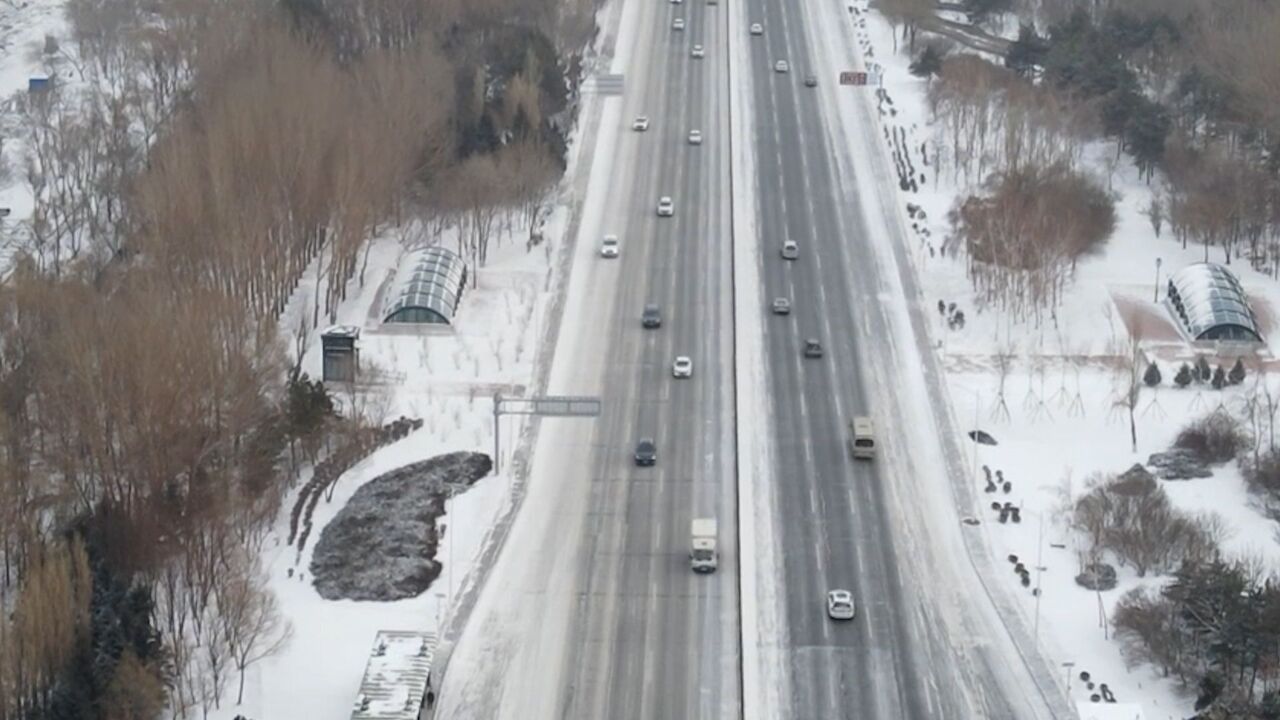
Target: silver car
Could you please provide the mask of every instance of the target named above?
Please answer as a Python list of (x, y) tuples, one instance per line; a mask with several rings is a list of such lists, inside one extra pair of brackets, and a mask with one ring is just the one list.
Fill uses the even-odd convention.
[(673, 201), (669, 196), (664, 196), (659, 199), (657, 210), (657, 215), (661, 217), (672, 217), (674, 214), (674, 206)]
[(783, 259), (790, 260), (796, 260), (799, 254), (798, 245), (794, 240), (785, 240), (781, 249), (781, 255)]
[(774, 66), (775, 72), (780, 73), (789, 73), (789, 63), (785, 60), (778, 60)]
[(789, 315), (791, 311), (791, 301), (785, 297), (777, 297), (772, 302), (771, 307), (773, 314), (784, 315)]

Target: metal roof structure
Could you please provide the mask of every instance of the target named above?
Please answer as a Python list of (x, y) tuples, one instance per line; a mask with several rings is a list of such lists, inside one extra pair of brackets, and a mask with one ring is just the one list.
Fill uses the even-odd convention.
[(418, 720), (426, 694), (431, 689), (430, 672), (437, 638), (434, 633), (411, 631), (379, 631), (351, 715), (351, 720)]
[(1167, 300), (1193, 340), (1215, 340), (1261, 342), (1262, 338), (1256, 319), (1238, 279), (1225, 267), (1214, 263), (1196, 263), (1183, 268), (1171, 276), (1167, 288)]
[(464, 261), (457, 254), (441, 246), (431, 246), (413, 250), (402, 261), (395, 277), (392, 292), (384, 308), (383, 317), (385, 323), (451, 324), (465, 287), (467, 272)]

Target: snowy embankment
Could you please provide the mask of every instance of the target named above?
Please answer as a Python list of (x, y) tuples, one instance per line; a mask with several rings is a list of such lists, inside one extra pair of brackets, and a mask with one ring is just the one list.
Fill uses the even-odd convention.
[[(970, 190), (932, 164), (947, 152), (942, 134), (929, 125), (925, 83), (906, 72), (911, 58), (894, 51), (893, 30), (883, 17), (860, 4), (826, 29), (830, 42), (840, 39), (851, 53), (884, 71), (883, 98), (867, 97), (868, 108), (884, 127), (879, 149), (900, 161), (905, 155), (925, 179), (917, 191), (897, 191), (898, 205), (888, 216), (911, 228), (908, 254), (929, 307), (941, 301), (943, 310), (930, 313), (934, 355), (945, 369), (945, 386), (957, 430), (980, 428), (994, 436), (998, 445), (980, 445), (961, 438), (968, 488), (958, 488), (957, 498), (976, 496), (976, 503), (960, 502), (964, 513), (976, 506), (974, 534), (985, 541), (987, 558), (973, 558), (994, 598), (1010, 598), (1016, 616), (1009, 630), (1021, 648), (1033, 644), (1050, 659), (1056, 682), (1077, 705), (1082, 718), (1136, 717), (1179, 718), (1190, 714), (1193, 697), (1147, 666), (1127, 668), (1108, 622), (1119, 598), (1131, 588), (1160, 586), (1168, 578), (1152, 574), (1140, 579), (1132, 567), (1118, 567), (1118, 588), (1100, 593), (1080, 588), (1073, 579), (1080, 571), (1085, 544), (1067, 525), (1068, 514), (1094, 474), (1117, 474), (1167, 448), (1186, 423), (1219, 409), (1238, 415), (1258, 378), (1220, 392), (1201, 384), (1178, 390), (1168, 383), (1179, 365), (1212, 348), (1192, 348), (1155, 298), (1159, 278), (1206, 257), (1200, 247), (1185, 248), (1167, 235), (1160, 238), (1145, 215), (1152, 193), (1127, 160), (1114, 161), (1114, 146), (1099, 142), (1085, 148), (1084, 162), (1117, 197), (1117, 228), (1100, 253), (1081, 259), (1054, 317), (1037, 326), (979, 308), (962, 259), (940, 253), (948, 228), (945, 218), (956, 197)], [(1216, 512), (1231, 529), (1220, 543), (1227, 558), (1260, 557), (1273, 569), (1280, 566), (1275, 523), (1260, 512), (1234, 464), (1215, 467), (1212, 478), (1159, 482), (1177, 509), (1193, 514)], [(1280, 286), (1241, 263), (1232, 264), (1269, 338), (1280, 334), (1273, 309), (1280, 306)], [(1159, 389), (1142, 388), (1135, 408), (1136, 448), (1130, 437), (1128, 408), (1121, 405), (1129, 383), (1129, 354), (1134, 338), (1142, 356), (1157, 363), (1166, 379)], [(1019, 507), (1021, 522), (1001, 522), (991, 502)], [(1273, 366), (1274, 342), (1255, 356), (1251, 372)], [(1104, 682), (1119, 703), (1100, 706), (1093, 699)], [(984, 467), (1010, 483), (987, 493)], [(1008, 558), (1015, 557), (1032, 571), (1025, 586)], [(953, 302), (966, 318), (962, 326), (951, 323)], [(907, 212), (908, 202), (924, 212)]]

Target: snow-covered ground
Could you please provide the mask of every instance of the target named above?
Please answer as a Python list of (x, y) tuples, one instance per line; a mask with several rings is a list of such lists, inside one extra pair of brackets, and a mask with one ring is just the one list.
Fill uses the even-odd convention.
[[(1095, 473), (1116, 474), (1168, 447), (1183, 425), (1220, 407), (1237, 414), (1255, 379), (1221, 392), (1197, 384), (1181, 391), (1170, 383), (1179, 363), (1193, 361), (1197, 351), (1183, 341), (1165, 310), (1153, 300), (1159, 257), (1161, 285), (1176, 270), (1205, 258), (1202, 247), (1183, 247), (1167, 233), (1158, 238), (1144, 212), (1153, 193), (1127, 159), (1113, 164), (1114, 145), (1099, 143), (1086, 149), (1084, 164), (1117, 194), (1117, 229), (1100, 253), (1082, 259), (1055, 318), (1036, 327), (978, 308), (962, 260), (938, 252), (947, 233), (946, 215), (961, 189), (923, 158), (919, 149), (945, 141), (929, 124), (925, 82), (908, 74), (909, 56), (894, 53), (892, 30), (884, 18), (861, 3), (846, 18), (854, 32), (828, 31), (852, 39), (865, 63), (879, 63), (896, 114), (881, 116), (886, 128), (906, 133), (904, 143), (927, 178), (919, 192), (899, 192), (901, 202), (922, 206), (929, 218), (916, 224), (930, 232), (909, 250), (928, 302), (955, 303), (965, 316), (964, 328), (950, 329), (943, 314), (935, 313), (931, 331), (944, 367), (955, 419), (963, 430), (978, 426), (997, 438), (997, 446), (963, 445), (971, 460), (974, 486), (982, 501), (1012, 502), (1022, 508), (1022, 523), (1000, 524), (994, 512), (979, 516), (999, 582), (1018, 600), (1018, 606), (1085, 718), (1180, 718), (1190, 714), (1192, 698), (1148, 667), (1127, 668), (1105, 622), (1120, 597), (1131, 588), (1164, 582), (1158, 575), (1140, 579), (1131, 568), (1119, 567), (1120, 587), (1100, 595), (1077, 586), (1072, 578), (1080, 571), (1079, 545), (1064, 523), (1065, 509), (1086, 490), (1086, 479)], [(1193, 513), (1216, 512), (1233, 528), (1222, 545), (1227, 556), (1261, 556), (1280, 569), (1277, 525), (1257, 511), (1236, 466), (1218, 466), (1212, 479), (1160, 482), (1176, 506)], [(1280, 286), (1238, 261), (1230, 266), (1244, 284), (1269, 343), (1253, 360), (1249, 369), (1270, 367), (1280, 329), (1275, 322)], [(1127, 387), (1127, 356), (1132, 335), (1139, 335), (1142, 352), (1159, 364), (1165, 380), (1158, 389), (1143, 388), (1137, 406), (1137, 449), (1131, 447), (1127, 411), (1115, 404)], [(1120, 703), (1104, 707), (1092, 704), (1079, 672), (1110, 686)], [(1002, 470), (1013, 490), (992, 497), (982, 495), (982, 465)], [(1039, 602), (1008, 565), (1007, 556), (1015, 555), (1033, 569), (1033, 585), (1041, 587)], [(999, 355), (1011, 356), (1002, 396), (1000, 390)], [(1210, 261), (1222, 262), (1221, 250), (1210, 250)], [(1212, 348), (1197, 348), (1217, 364)], [(1228, 368), (1236, 355), (1223, 352)]]
[[(30, 79), (51, 77), (63, 84), (75, 84), (76, 76), (67, 66), (66, 60), (72, 52), (63, 11), (65, 0), (26, 0), (22, 2), (0, 2), (0, 136), (3, 140), (0, 155), (0, 208), (9, 209), (9, 215), (0, 219), (0, 277), (6, 272), (16, 243), (22, 234), (19, 230), (31, 216), (33, 204), (30, 188), (25, 180), (25, 129), (18, 107), (19, 99), (26, 94)], [(47, 36), (57, 39), (57, 51), (45, 53)]]
[[(423, 428), (380, 450), (342, 475), (332, 499), (316, 506), (312, 539), (301, 554), (287, 544), (289, 496), (262, 558), (283, 613), (293, 623), (293, 638), (282, 652), (249, 669), (243, 706), (227, 703), (211, 717), (271, 717), (348, 718), (374, 637), (378, 630), (436, 631), (446, 620), (495, 521), (510, 501), (509, 463), (450, 500), (440, 523), (445, 526), (436, 560), (443, 564), (443, 572), (424, 595), (396, 602), (325, 601), (314, 591), (307, 568), (319, 534), (361, 484), (387, 471), (446, 452), (464, 450), (493, 453), (492, 396), (495, 391), (518, 392), (532, 380), (536, 347), (551, 285), (551, 259), (561, 241), (567, 210), (557, 205), (544, 228), (545, 244), (526, 249), (527, 229), (518, 229), (502, 240), (478, 275), (478, 287), (465, 291), (453, 330), (420, 330), (382, 327), (380, 313), (404, 248), (400, 234), (393, 230), (374, 240), (364, 286), (338, 310), (338, 323), (363, 329), (358, 345), (363, 376), (378, 378), (362, 388), (355, 406), (386, 421), (403, 415), (424, 420)], [(315, 283), (313, 270), (301, 285), (285, 315), (284, 330), (299, 313), (310, 313)], [(311, 338), (302, 369), (314, 377), (321, 375), (319, 338)], [(503, 419), (503, 458), (507, 461), (520, 430), (517, 420)], [(352, 398), (337, 390), (338, 402), (351, 408)], [(449, 247), (449, 232), (440, 239)]]

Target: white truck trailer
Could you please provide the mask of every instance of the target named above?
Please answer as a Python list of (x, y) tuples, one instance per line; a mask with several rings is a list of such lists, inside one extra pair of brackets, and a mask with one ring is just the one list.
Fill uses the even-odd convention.
[(692, 520), (691, 527), (691, 545), (690, 556), (692, 569), (696, 572), (713, 572), (717, 569), (718, 563), (717, 532), (717, 520), (713, 518), (697, 518)]

